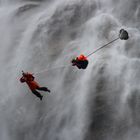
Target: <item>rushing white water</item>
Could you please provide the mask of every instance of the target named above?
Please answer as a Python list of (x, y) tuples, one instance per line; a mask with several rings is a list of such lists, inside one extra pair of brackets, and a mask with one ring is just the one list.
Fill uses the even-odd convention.
[[(140, 34), (139, 30), (140, 24), (140, 1), (136, 0), (70, 0), (19, 0), (0, 0), (0, 63), (1, 67), (0, 76), (1, 84), (0, 93), (1, 97), (0, 102), (0, 140), (140, 140), (140, 86)], [(85, 70), (80, 70), (69, 65), (72, 58), (81, 53), (88, 54), (100, 46), (116, 38), (121, 27), (127, 29), (129, 33), (130, 39), (126, 41), (119, 40), (97, 53), (89, 57), (89, 67)], [(44, 97), (42, 102), (31, 93), (27, 86), (19, 82), (22, 70), (27, 71), (34, 72), (37, 80), (42, 86), (48, 86), (51, 90), (51, 94), (43, 93)], [(48, 71), (43, 70), (48, 69)]]

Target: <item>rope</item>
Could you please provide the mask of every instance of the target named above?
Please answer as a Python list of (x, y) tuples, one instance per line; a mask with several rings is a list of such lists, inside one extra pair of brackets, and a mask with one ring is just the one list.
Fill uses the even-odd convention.
[[(37, 72), (33, 73), (35, 74), (36, 74), (36, 75), (50, 70), (59, 69), (66, 67), (71, 66), (71, 64), (68, 65), (60, 66), (52, 68), (48, 68), (44, 70)], [(100, 47), (91, 53), (86, 56), (87, 57), (88, 57), (100, 50), (110, 44), (114, 42), (119, 39), (121, 39), (119, 37), (106, 44)]]
[(38, 72), (33, 73), (36, 75), (37, 75), (41, 73), (46, 72), (51, 70), (64, 68), (72, 65), (70, 64), (68, 65), (61, 66), (50, 68), (48, 68)]
[(119, 39), (121, 39), (119, 37), (106, 44), (100, 47), (85, 57), (88, 57), (95, 53), (101, 49), (114, 42)]

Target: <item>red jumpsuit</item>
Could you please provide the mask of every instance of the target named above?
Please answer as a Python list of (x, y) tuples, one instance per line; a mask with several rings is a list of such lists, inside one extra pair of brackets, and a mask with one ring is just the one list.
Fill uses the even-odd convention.
[(23, 73), (23, 75), (20, 79), (21, 84), (22, 83), (26, 82), (29, 87), (34, 95), (35, 95), (39, 98), (40, 98), (41, 101), (43, 97), (37, 90), (50, 92), (50, 90), (46, 87), (40, 87), (38, 83), (34, 80), (35, 78), (33, 75), (27, 72), (28, 73)]
[(31, 90), (31, 91), (35, 90), (40, 87), (38, 83), (35, 81), (34, 80), (34, 76), (33, 75), (29, 73), (25, 73), (23, 77), (21, 77), (20, 82), (22, 83), (26, 82), (29, 87)]

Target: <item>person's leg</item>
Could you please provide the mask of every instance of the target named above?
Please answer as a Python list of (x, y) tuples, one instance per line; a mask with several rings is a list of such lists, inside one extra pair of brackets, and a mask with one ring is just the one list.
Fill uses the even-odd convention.
[(41, 101), (43, 97), (38, 91), (34, 90), (31, 92), (38, 97), (38, 99), (39, 97)]
[(81, 69), (81, 66), (79, 65), (75, 65), (80, 69)]
[(81, 61), (77, 61), (77, 66), (80, 70), (82, 67), (81, 68), (82, 64)]
[(38, 87), (37, 90), (50, 92), (50, 90), (46, 87)]
[(88, 65), (88, 60), (84, 60), (82, 66), (83, 69), (86, 69)]

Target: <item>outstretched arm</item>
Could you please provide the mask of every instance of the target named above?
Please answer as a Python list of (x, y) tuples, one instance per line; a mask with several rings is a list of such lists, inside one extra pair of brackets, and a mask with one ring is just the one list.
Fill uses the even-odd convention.
[(26, 74), (23, 70), (22, 73), (22, 74), (25, 79), (26, 77), (26, 80), (29, 79), (33, 81), (35, 78), (33, 75), (33, 73), (26, 72)]

